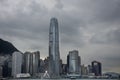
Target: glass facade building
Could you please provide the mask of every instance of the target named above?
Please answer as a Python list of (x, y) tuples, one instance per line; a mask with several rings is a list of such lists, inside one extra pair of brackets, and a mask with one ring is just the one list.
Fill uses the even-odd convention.
[(58, 24), (58, 20), (56, 18), (52, 18), (50, 21), (49, 36), (49, 56), (50, 60), (49, 65), (49, 73), (51, 77), (58, 77), (60, 74), (60, 61), (59, 46), (59, 33)]

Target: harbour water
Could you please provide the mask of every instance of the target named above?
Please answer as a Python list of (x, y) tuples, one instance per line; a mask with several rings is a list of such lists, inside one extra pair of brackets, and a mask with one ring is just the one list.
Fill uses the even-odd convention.
[(120, 79), (7, 79), (10, 80), (120, 80)]

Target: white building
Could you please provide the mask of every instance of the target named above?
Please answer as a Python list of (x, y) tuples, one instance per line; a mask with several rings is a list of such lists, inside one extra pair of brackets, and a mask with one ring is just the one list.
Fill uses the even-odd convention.
[(29, 73), (19, 73), (21, 74), (17, 74), (16, 77), (19, 78), (27, 78), (31, 77)]
[(23, 54), (20, 52), (14, 52), (12, 55), (12, 75), (14, 78), (17, 77), (17, 74), (20, 74), (22, 70), (22, 58)]

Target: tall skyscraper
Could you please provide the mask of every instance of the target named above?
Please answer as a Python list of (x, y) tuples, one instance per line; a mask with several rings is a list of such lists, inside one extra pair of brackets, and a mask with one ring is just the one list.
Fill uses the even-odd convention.
[(23, 54), (20, 52), (14, 52), (12, 55), (12, 75), (14, 78), (18, 75), (16, 74), (20, 74), (22, 72), (21, 68), (22, 70), (22, 58)]
[(101, 76), (102, 74), (102, 68), (101, 63), (97, 61), (93, 61), (92, 64), (92, 73), (96, 74), (94, 75), (97, 76)]
[(78, 51), (76, 50), (72, 50), (74, 51), (70, 51), (68, 56), (69, 60), (68, 63), (69, 61), (68, 65), (69, 63), (69, 71), (68, 69), (69, 74), (80, 74), (80, 56), (78, 55)]
[(50, 59), (49, 68), (49, 73), (51, 77), (55, 77), (59, 76), (60, 72), (60, 60), (59, 47), (59, 35), (58, 22), (56, 18), (52, 18), (50, 21), (49, 35), (49, 55)]

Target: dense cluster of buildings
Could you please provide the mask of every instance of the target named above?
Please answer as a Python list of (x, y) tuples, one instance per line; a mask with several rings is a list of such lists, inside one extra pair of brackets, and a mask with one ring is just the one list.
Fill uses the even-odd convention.
[[(1, 63), (0, 64), (0, 77), (11, 77), (15, 78), (22, 77), (28, 77), (37, 78), (35, 77), (44, 78), (52, 78), (69, 77), (78, 77), (95, 76), (101, 76), (102, 74), (102, 64), (98, 61), (92, 61), (90, 65), (86, 66), (81, 64), (81, 56), (80, 58), (78, 50), (69, 51), (68, 55), (67, 56), (67, 63), (65, 64), (64, 65), (61, 59), (60, 60), (59, 43), (59, 35), (58, 22), (56, 18), (52, 18), (50, 22), (49, 35), (49, 57), (46, 57), (44, 60), (40, 59), (40, 53), (39, 51), (33, 52), (27, 52), (23, 53), (19, 52), (15, 52), (11, 55), (13, 56), (1, 56), (0, 59)], [(7, 59), (2, 63), (2, 61), (3, 59)], [(45, 76), (45, 74), (49, 75), (50, 76)]]
[[(11, 59), (8, 59), (8, 60), (7, 64), (6, 61), (4, 67), (1, 63), (0, 68), (0, 77), (11, 77), (15, 78), (18, 77), (22, 77), (26, 75), (29, 75), (25, 77), (37, 77), (41, 78), (44, 75), (45, 71), (48, 71), (48, 73), (51, 77), (50, 69), (52, 73), (52, 71), (49, 66), (50, 64), (50, 57), (45, 58), (44, 60), (40, 59), (40, 52), (38, 51), (34, 52), (25, 52), (24, 54), (20, 52), (14, 52), (11, 57)], [(96, 76), (100, 76), (102, 75), (102, 71), (101, 64), (100, 62), (94, 61), (91, 63), (92, 64), (87, 66), (81, 65), (81, 59), (77, 50), (72, 50), (74, 51), (70, 51), (67, 57), (67, 64), (63, 64), (62, 60), (59, 60), (59, 64), (58, 69), (59, 69), (59, 73), (53, 76), (53, 72), (52, 74), (52, 78), (55, 77), (66, 76), (64, 75), (68, 76), (75, 75), (80, 76), (84, 75), (85, 76), (89, 75), (94, 76), (94, 75)]]

